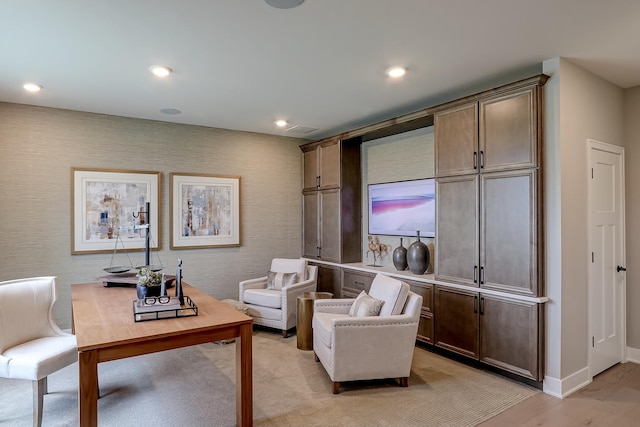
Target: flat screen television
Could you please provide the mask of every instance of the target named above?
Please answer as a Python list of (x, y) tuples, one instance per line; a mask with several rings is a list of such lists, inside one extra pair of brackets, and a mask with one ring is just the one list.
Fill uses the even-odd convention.
[(416, 231), (419, 230), (421, 237), (435, 237), (435, 178), (374, 184), (368, 184), (368, 219), (370, 235), (409, 236), (416, 236)]

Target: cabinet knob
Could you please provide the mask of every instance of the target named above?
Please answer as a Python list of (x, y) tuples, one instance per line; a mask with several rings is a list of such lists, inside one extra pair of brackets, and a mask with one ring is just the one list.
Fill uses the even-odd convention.
[(624, 267), (618, 265), (616, 269), (617, 271), (618, 272), (624, 271), (628, 270)]

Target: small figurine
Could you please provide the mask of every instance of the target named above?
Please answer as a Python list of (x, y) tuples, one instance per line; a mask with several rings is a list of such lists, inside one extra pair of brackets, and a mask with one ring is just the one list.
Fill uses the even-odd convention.
[(376, 260), (378, 259), (382, 260), (384, 254), (388, 254), (389, 249), (389, 245), (381, 244), (378, 237), (368, 236), (368, 246), (369, 250), (367, 252), (367, 257), (370, 251), (373, 253), (374, 261), (374, 266), (376, 266)]

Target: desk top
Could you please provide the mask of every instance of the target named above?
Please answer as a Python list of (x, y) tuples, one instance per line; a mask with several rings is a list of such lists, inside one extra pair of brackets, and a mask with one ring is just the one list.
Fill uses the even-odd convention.
[(191, 286), (183, 282), (183, 294), (189, 296), (198, 307), (198, 315), (194, 316), (141, 322), (134, 322), (132, 303), (137, 297), (135, 288), (105, 287), (101, 283), (71, 284), (73, 326), (79, 351), (88, 351), (147, 341), (180, 336), (185, 333), (195, 333), (199, 331), (209, 331), (243, 325), (252, 322), (252, 318), (236, 310)]

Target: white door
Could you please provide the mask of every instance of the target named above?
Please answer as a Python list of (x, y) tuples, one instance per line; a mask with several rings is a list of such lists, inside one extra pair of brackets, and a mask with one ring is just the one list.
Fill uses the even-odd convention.
[(589, 314), (590, 334), (589, 341), (590, 355), (589, 359), (590, 375), (594, 376), (623, 360), (626, 343), (624, 321), (625, 311), (625, 272), (624, 187), (624, 148), (602, 143), (588, 139), (589, 148), (590, 176), (588, 187), (589, 211), (589, 241), (590, 257), (589, 282)]

